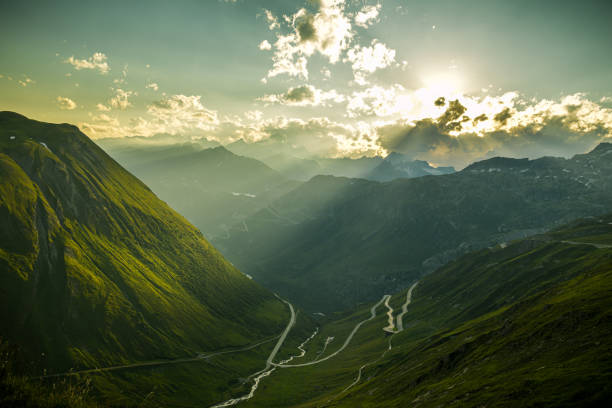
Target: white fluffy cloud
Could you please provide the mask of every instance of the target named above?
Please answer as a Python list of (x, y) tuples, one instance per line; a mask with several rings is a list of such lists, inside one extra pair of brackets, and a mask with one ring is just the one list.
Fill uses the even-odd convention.
[(354, 47), (347, 52), (347, 61), (351, 62), (355, 80), (358, 84), (363, 85), (367, 84), (366, 75), (373, 73), (377, 70), (385, 68), (391, 65), (395, 62), (395, 57), (396, 51), (388, 48), (385, 44), (381, 43), (374, 39), (369, 47), (363, 47), (358, 45)]
[(368, 28), (371, 25), (377, 21), (381, 8), (381, 3), (376, 5), (367, 5), (362, 8), (362, 10), (357, 13), (354, 20), (356, 25), (364, 28)]
[[(273, 77), (283, 74), (296, 77), (308, 78), (307, 63), (307, 58), (317, 53), (325, 57), (332, 65), (340, 60), (341, 53), (348, 48), (353, 35), (350, 18), (345, 12), (345, 0), (317, 0), (314, 4), (318, 7), (314, 13), (302, 8), (292, 15), (284, 17), (291, 31), (287, 34), (277, 34), (277, 39), (274, 44), (275, 52), (273, 58), (273, 67), (268, 73), (268, 77)], [(272, 21), (270, 28), (275, 30), (281, 26), (272, 14), (267, 12), (268, 22)]]
[(290, 106), (314, 106), (325, 105), (331, 102), (340, 103), (344, 101), (346, 98), (335, 90), (323, 91), (311, 85), (303, 85), (298, 87), (290, 88), (286, 93), (280, 94), (276, 94), (266, 95), (258, 100), (270, 103), (277, 103)]
[(76, 59), (73, 55), (63, 62), (73, 65), (76, 70), (88, 69), (97, 70), (102, 74), (107, 74), (110, 70), (108, 63), (108, 59), (106, 55), (100, 52), (96, 52), (90, 57), (86, 59)]
[(261, 42), (258, 47), (261, 50), (270, 50), (272, 49), (272, 45), (266, 40), (265, 40)]
[(77, 105), (74, 101), (67, 97), (58, 96), (56, 99), (61, 110), (72, 110), (76, 109)]
[(127, 109), (128, 107), (132, 106), (129, 100), (130, 96), (131, 97), (137, 94), (132, 91), (127, 91), (120, 88), (115, 88), (115, 96), (112, 97), (109, 102), (112, 108), (123, 110)]
[(408, 95), (405, 94), (405, 90), (401, 85), (397, 84), (386, 88), (379, 86), (374, 86), (361, 91), (354, 92), (349, 99), (347, 107), (347, 113), (349, 117), (354, 118), (364, 116), (368, 116), (387, 117), (401, 112), (411, 105)]
[(136, 117), (131, 119), (128, 125), (123, 125), (116, 119), (105, 114), (91, 115), (91, 121), (80, 123), (81, 127), (94, 138), (109, 137), (140, 136), (152, 136), (156, 134), (165, 133), (173, 135), (194, 132), (201, 132), (214, 131), (220, 123), (216, 111), (206, 108), (201, 101), (201, 96), (189, 96), (180, 94), (166, 97), (150, 104), (147, 108), (147, 113), (145, 117)]
[(156, 132), (175, 134), (191, 129), (210, 130), (219, 124), (217, 112), (209, 109), (204, 106), (201, 101), (201, 96), (172, 95), (155, 102), (148, 106), (147, 111), (154, 119), (154, 123), (164, 128), (164, 132)]
[(281, 27), (278, 20), (276, 16), (275, 17), (271, 11), (266, 9), (265, 11), (264, 9), (266, 19), (267, 21), (269, 30), (274, 30)]

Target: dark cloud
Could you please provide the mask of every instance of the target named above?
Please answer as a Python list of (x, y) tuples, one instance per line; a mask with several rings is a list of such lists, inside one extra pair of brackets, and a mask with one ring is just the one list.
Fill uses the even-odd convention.
[(434, 105), (440, 107), (445, 105), (446, 103), (446, 101), (444, 97), (439, 97), (434, 101)]
[(511, 109), (507, 107), (498, 113), (494, 116), (494, 120), (503, 126), (506, 125), (507, 121), (512, 117)]
[(299, 17), (296, 21), (296, 29), (299, 35), (300, 42), (305, 42), (312, 41), (316, 40), (317, 36), (316, 29), (314, 25), (314, 16), (308, 13)]
[(427, 119), (412, 123), (398, 123), (377, 128), (380, 145), (387, 150), (403, 153), (413, 158), (431, 161), (439, 164), (450, 165), (460, 168), (474, 161), (496, 156), (537, 158), (543, 156), (556, 156), (569, 157), (574, 154), (592, 149), (595, 145), (608, 137), (608, 130), (602, 124), (587, 131), (578, 131), (571, 126), (573, 122), (566, 116), (545, 117), (543, 124), (534, 124), (486, 133), (482, 135), (464, 134), (457, 136), (450, 135), (449, 123), (458, 123), (457, 114), (461, 109), (455, 110), (444, 117), (451, 118), (450, 122), (438, 121)]
[(438, 122), (439, 126), (445, 130), (450, 131), (454, 130), (457, 131), (462, 129), (462, 123), (470, 119), (466, 115), (460, 120), (461, 116), (466, 112), (467, 108), (461, 104), (458, 100), (454, 100), (449, 102), (449, 106), (443, 115), (438, 118)]
[(480, 122), (482, 121), (486, 121), (488, 119), (487, 115), (483, 113), (484, 114), (482, 114), (478, 116), (473, 119), (473, 124), (475, 125)]
[(285, 100), (290, 102), (297, 103), (305, 101), (314, 101), (315, 95), (312, 87), (304, 85), (299, 87), (291, 88), (284, 97)]

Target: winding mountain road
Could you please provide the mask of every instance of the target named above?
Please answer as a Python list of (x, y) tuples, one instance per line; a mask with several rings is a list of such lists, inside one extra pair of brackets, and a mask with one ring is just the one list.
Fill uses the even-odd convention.
[(355, 326), (343, 344), (339, 349), (332, 353), (327, 356), (317, 360), (306, 363), (296, 364), (284, 364), (270, 363), (274, 366), (280, 368), (287, 368), (302, 367), (314, 365), (318, 364), (334, 357), (344, 350), (348, 346), (351, 341), (353, 337), (362, 325), (376, 317), (376, 309), (391, 296), (389, 295), (384, 295), (381, 300), (374, 305), (370, 310), (370, 317), (356, 324)]
[(404, 330), (403, 325), (403, 316), (407, 313), (409, 304), (411, 303), (413, 291), (419, 282), (415, 282), (409, 289), (406, 296), (406, 300), (402, 307), (402, 311), (396, 318), (397, 323), (396, 324), (397, 329), (394, 330), (393, 319), (393, 310), (389, 304), (389, 298), (384, 302), (388, 309), (389, 322), (387, 327), (383, 328), (383, 330), (391, 334), (388, 341), (388, 348), (375, 360), (365, 364), (360, 367), (356, 379), (338, 394), (327, 402), (330, 402), (345, 393), (360, 382), (363, 372), (366, 367), (377, 363), (384, 358), (387, 353), (392, 349), (392, 341), (393, 335)]
[(296, 315), (292, 304), (276, 295), (279, 299), (288, 305), (291, 314), (289, 322), (283, 332), (280, 336), (278, 341), (269, 356), (266, 362), (266, 366), (264, 369), (257, 372), (248, 377), (247, 381), (254, 377), (254, 382), (248, 394), (213, 405), (211, 408), (219, 408), (226, 407), (238, 404), (239, 402), (247, 400), (253, 397), (258, 387), (261, 380), (274, 372), (276, 368), (274, 366), (273, 360), (284, 342), (291, 328), (295, 325)]
[(388, 296), (385, 301), (384, 304), (387, 308), (388, 325), (387, 326), (383, 328), (383, 331), (390, 333), (395, 333), (396, 331), (395, 322), (393, 316), (394, 309), (390, 306), (389, 302), (392, 296)]
[(182, 358), (170, 360), (156, 360), (130, 364), (96, 368), (53, 374), (37, 377), (35, 379), (41, 379), (61, 377), (71, 376), (85, 374), (99, 373), (113, 371), (147, 367), (164, 366), (210, 359), (210, 358), (221, 355), (246, 351), (253, 349), (261, 345), (272, 341), (278, 338), (280, 336), (275, 336), (275, 337), (267, 339), (251, 345), (236, 349), (209, 353), (200, 353), (194, 357)]
[(403, 318), (406, 313), (407, 313), (409, 304), (411, 303), (412, 295), (413, 291), (416, 287), (418, 284), (418, 282), (415, 282), (409, 289), (406, 296), (406, 300), (402, 307), (402, 311), (397, 317), (397, 324), (396, 322), (397, 331), (399, 332), (403, 331), (404, 327), (403, 326)]
[(561, 241), (562, 243), (574, 245), (588, 245), (593, 246), (599, 249), (607, 249), (612, 248), (612, 245), (585, 242), (571, 241)]

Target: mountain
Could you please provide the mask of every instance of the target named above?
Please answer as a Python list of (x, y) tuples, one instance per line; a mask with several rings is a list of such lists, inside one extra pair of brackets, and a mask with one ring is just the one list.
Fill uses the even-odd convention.
[(199, 143), (189, 143), (163, 146), (147, 146), (137, 145), (116, 150), (111, 147), (107, 148), (107, 152), (130, 171), (140, 178), (159, 196), (193, 223), (208, 237), (223, 235), (232, 224), (239, 222), (297, 186), (298, 182), (292, 181), (255, 159), (239, 156), (222, 147), (203, 149)]
[[(346, 349), (328, 361), (300, 368), (286, 368), (266, 380), (266, 386), (254, 397), (250, 406), (267, 407), (295, 406), (306, 407), (415, 407), (422, 408), (446, 406), (477, 407), (606, 407), (612, 395), (612, 213), (604, 216), (582, 219), (544, 234), (469, 253), (422, 278), (411, 292), (411, 300), (403, 317), (403, 330), (390, 336), (382, 330), (388, 323), (384, 305), (379, 304), (377, 317), (362, 326)], [(333, 336), (326, 355), (334, 354), (356, 322), (370, 315), (371, 304), (340, 319), (323, 324), (319, 332), (307, 345), (303, 358), (295, 363), (314, 361), (329, 336)], [(406, 290), (391, 297), (392, 317), (397, 318), (406, 299)]]
[(309, 151), (302, 147), (296, 147), (271, 139), (251, 143), (247, 143), (242, 138), (225, 146), (227, 149), (237, 154), (258, 159), (289, 178), (302, 181), (306, 181), (317, 175), (332, 175), (342, 177), (367, 178), (372, 171), (384, 161), (381, 157), (341, 158), (327, 158)]
[[(35, 363), (36, 374), (64, 372), (70, 369), (102, 367), (152, 360), (192, 357), (202, 352), (243, 346), (280, 334), (290, 316), (285, 304), (232, 266), (204, 238), (200, 232), (153, 194), (149, 188), (119, 165), (73, 125), (37, 122), (11, 112), (0, 112), (0, 299), (0, 337), (20, 347), (28, 360)], [(218, 374), (193, 363), (191, 367), (154, 372), (130, 373), (128, 385), (141, 387), (134, 391), (121, 386), (126, 377), (98, 376), (95, 381), (97, 391), (121, 406), (141, 399), (153, 386), (165, 405), (193, 391), (210, 403), (214, 402), (219, 381), (229, 381), (235, 373)]]
[(330, 175), (338, 177), (361, 178), (376, 181), (389, 181), (399, 178), (411, 178), (432, 175), (450, 174), (455, 172), (454, 167), (433, 167), (427, 161), (413, 160), (408, 156), (392, 151), (384, 160), (381, 156), (353, 158), (326, 158), (315, 155), (302, 149), (294, 149), (285, 145), (268, 140), (252, 143), (248, 143), (241, 139), (227, 145), (227, 149), (237, 154), (258, 159), (291, 179), (306, 181), (317, 175)]
[(432, 167), (428, 162), (419, 160), (413, 160), (407, 156), (396, 152), (391, 152), (385, 159), (364, 178), (376, 181), (391, 181), (397, 178), (411, 178), (420, 177), (428, 175), (436, 175), (451, 174), (455, 172), (454, 167)]
[(192, 137), (184, 135), (174, 135), (162, 133), (147, 137), (139, 136), (107, 138), (96, 139), (96, 143), (106, 150), (111, 150), (115, 152), (124, 150), (129, 151), (137, 147), (156, 148), (162, 149), (168, 146), (175, 145), (190, 145), (194, 147), (198, 150), (220, 146), (220, 143), (210, 139)]
[(263, 284), (277, 291), (312, 312), (327, 312), (350, 308), (361, 302), (374, 300), (384, 293), (392, 293), (407, 286), (411, 281), (470, 250), (534, 234), (580, 217), (602, 214), (612, 209), (612, 144), (601, 144), (591, 152), (568, 159), (546, 157), (536, 160), (495, 158), (474, 164), (455, 174), (395, 180), (385, 183), (325, 176), (316, 177), (284, 196), (231, 230), (229, 238), (215, 240), (215, 245), (237, 266)]

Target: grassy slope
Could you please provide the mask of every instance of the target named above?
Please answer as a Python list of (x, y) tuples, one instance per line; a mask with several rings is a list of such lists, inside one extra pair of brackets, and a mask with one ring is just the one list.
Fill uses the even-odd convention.
[(0, 116), (0, 319), (0, 334), (13, 343), (19, 344), (30, 358), (51, 371), (61, 371), (71, 368), (112, 365), (149, 359), (191, 356), (201, 351), (248, 344), (280, 332), (288, 319), (287, 308), (271, 294), (241, 274), (208, 243), (197, 230), (160, 200), (143, 184), (117, 164), (74, 126), (49, 124), (33, 121), (14, 113), (2, 112)]
[[(364, 326), (344, 353), (326, 363), (308, 368), (287, 369), (270, 377), (254, 399), (247, 406), (275, 407), (290, 406), (386, 407), (489, 406), (600, 406), (612, 396), (612, 297), (612, 248), (562, 243), (570, 237), (576, 241), (591, 242), (587, 239), (597, 235), (600, 244), (612, 245), (612, 216), (581, 221), (544, 235), (516, 242), (506, 247), (470, 253), (421, 280), (414, 293), (413, 301), (404, 320), (406, 330), (392, 338), (393, 348), (384, 359), (366, 368), (359, 384), (346, 393), (340, 392), (354, 380), (360, 365), (376, 360), (386, 348), (388, 339), (381, 330), (387, 320), (382, 316)], [(323, 328), (324, 337), (335, 331), (342, 340), (347, 329), (367, 314), (365, 308), (349, 321), (337, 321)], [(314, 358), (318, 346), (315, 340), (306, 358)], [(403, 292), (394, 297), (392, 304), (396, 307), (404, 296)]]

